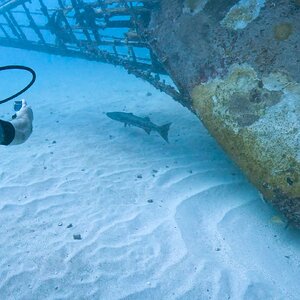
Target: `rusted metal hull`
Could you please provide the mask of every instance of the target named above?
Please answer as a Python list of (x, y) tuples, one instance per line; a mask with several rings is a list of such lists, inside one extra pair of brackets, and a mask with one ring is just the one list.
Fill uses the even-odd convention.
[(145, 34), (152, 48), (184, 95), (190, 98), (189, 105), (230, 156), (235, 160), (248, 177), (261, 192), (264, 198), (281, 210), (296, 226), (300, 227), (300, 22), (300, 2), (296, 0), (266, 1), (254, 0), (250, 1), (196, 1), (162, 0), (159, 7), (153, 11), (151, 22)]

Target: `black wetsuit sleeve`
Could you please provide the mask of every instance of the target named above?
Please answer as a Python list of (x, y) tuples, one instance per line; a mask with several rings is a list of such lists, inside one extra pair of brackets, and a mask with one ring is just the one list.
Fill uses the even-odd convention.
[(2, 128), (3, 136), (0, 142), (0, 145), (8, 145), (14, 140), (15, 136), (15, 129), (13, 125), (10, 122), (4, 121), (0, 119), (0, 125)]

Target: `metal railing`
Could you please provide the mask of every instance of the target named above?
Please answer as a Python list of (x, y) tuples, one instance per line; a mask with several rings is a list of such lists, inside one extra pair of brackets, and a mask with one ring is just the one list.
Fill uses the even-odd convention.
[(0, 46), (14, 47), (73, 57), (77, 57), (122, 66), (130, 73), (149, 82), (158, 89), (166, 93), (184, 105), (181, 95), (173, 84), (165, 83), (171, 81), (162, 65), (152, 51), (140, 30), (146, 28), (150, 20), (151, 11), (159, 5), (158, 0), (102, 0), (94, 1), (72, 0), (13, 0), (7, 1), (0, 1)]

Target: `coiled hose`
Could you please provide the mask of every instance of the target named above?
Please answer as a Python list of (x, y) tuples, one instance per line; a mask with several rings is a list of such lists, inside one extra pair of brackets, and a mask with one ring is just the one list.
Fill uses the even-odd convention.
[(0, 71), (11, 70), (24, 70), (32, 74), (32, 78), (28, 85), (24, 88), (18, 92), (9, 97), (6, 98), (2, 100), (0, 100), (0, 104), (2, 104), (11, 100), (17, 97), (22, 94), (26, 91), (33, 85), (36, 80), (36, 74), (34, 70), (29, 67), (20, 65), (7, 65), (9, 66), (4, 66), (0, 67)]

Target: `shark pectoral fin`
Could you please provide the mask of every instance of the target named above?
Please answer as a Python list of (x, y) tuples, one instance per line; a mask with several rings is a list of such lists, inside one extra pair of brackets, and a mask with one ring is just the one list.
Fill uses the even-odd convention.
[(150, 134), (151, 130), (152, 129), (147, 128), (143, 128), (147, 134)]

